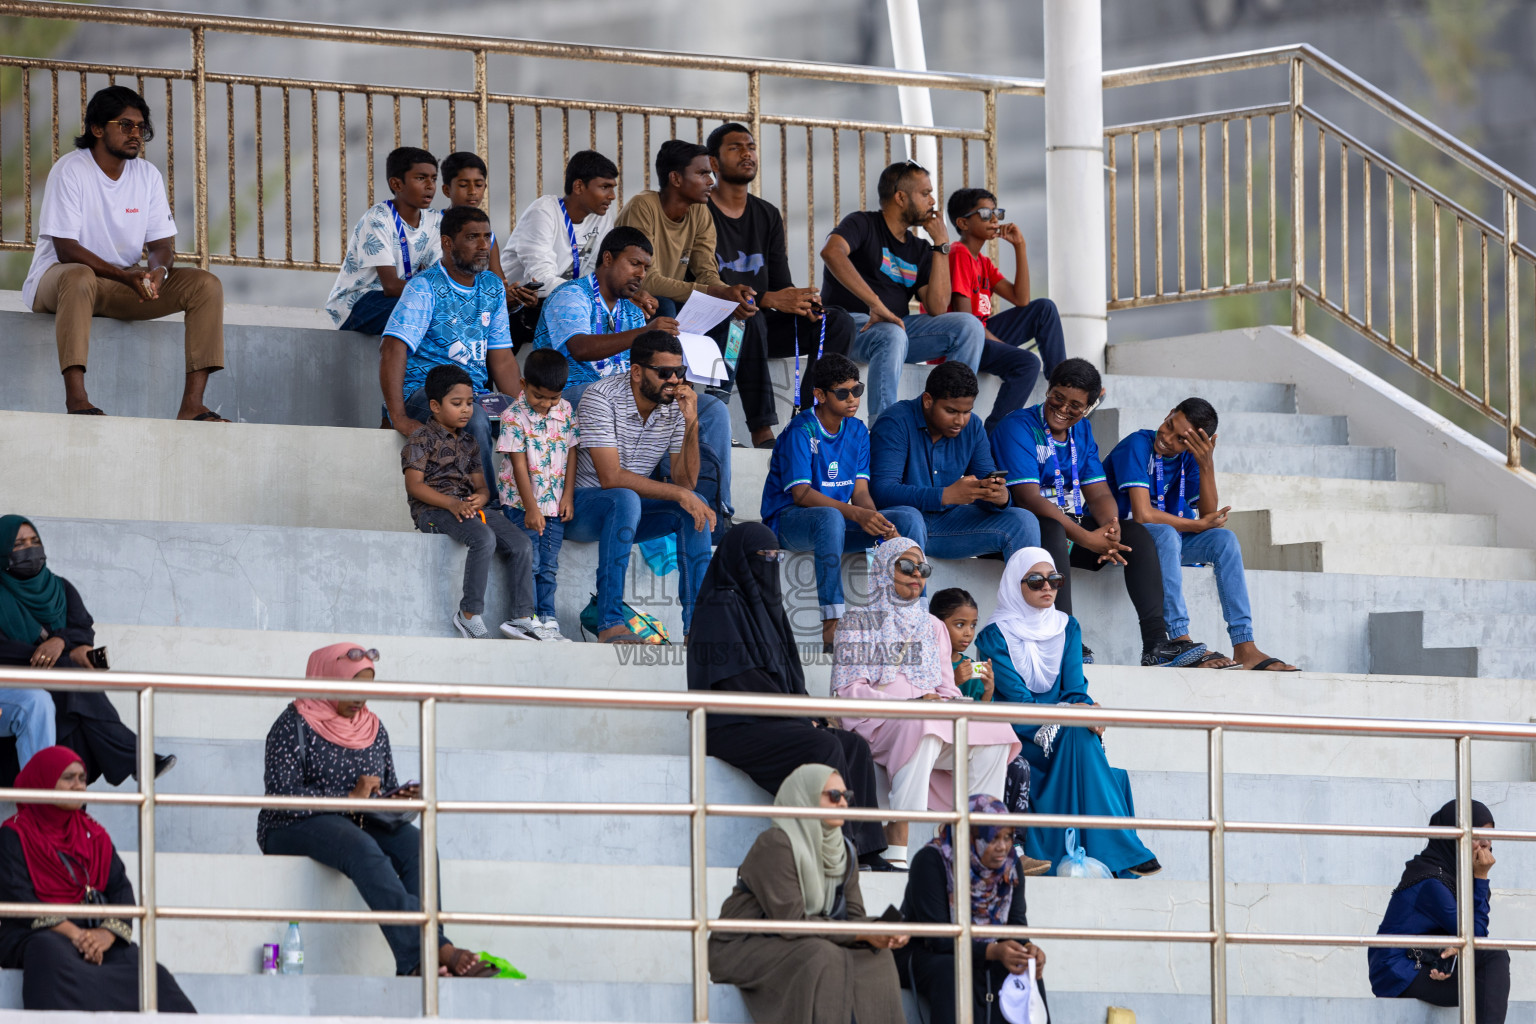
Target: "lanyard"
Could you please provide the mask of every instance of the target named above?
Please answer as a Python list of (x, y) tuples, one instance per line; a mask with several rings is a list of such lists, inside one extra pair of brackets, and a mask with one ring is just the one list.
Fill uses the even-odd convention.
[(563, 199), (559, 197), (557, 201), (561, 211), (570, 247), (573, 262), (572, 267), (572, 278), (581, 277), (581, 264), (580, 255), (573, 224)]
[(1060, 508), (1072, 515), (1082, 515), (1083, 501), (1080, 486), (1080, 477), (1074, 440), (1069, 430), (1068, 442), (1068, 456), (1072, 472), (1072, 488), (1069, 497), (1065, 489), (1063, 475), (1059, 464), (1060, 458), (1058, 447), (1055, 441), (1051, 439), (1052, 456), (1055, 467), (1055, 500)]
[[(1163, 461), (1154, 451), (1151, 455), (1151, 468), (1155, 477), (1155, 488), (1154, 497), (1157, 508), (1160, 512), (1165, 512), (1165, 493), (1163, 467)], [(1183, 512), (1177, 510), (1186, 507), (1186, 479), (1184, 466), (1181, 458), (1180, 463), (1178, 493), (1178, 505), (1174, 514), (1183, 517)], [(1189, 518), (1199, 518), (1192, 514)]]
[(395, 206), (394, 202), (390, 199), (387, 203), (391, 211), (396, 229), (401, 254), (403, 271), (401, 280), (408, 280), (412, 274), (412, 267), (411, 258), (405, 225)]
[[(801, 410), (800, 401), (801, 375), (800, 368), (800, 352), (798, 344), (798, 334), (799, 318), (796, 318), (796, 336), (794, 374), (794, 380), (792, 394), (795, 409), (797, 413)], [(824, 309), (819, 326), (819, 338), (816, 357), (818, 361), (824, 355), (825, 337), (827, 315)]]
[[(606, 333), (618, 333), (613, 315), (604, 304), (599, 290), (596, 284), (595, 274), (584, 279), (591, 293), (594, 303), (601, 312), (603, 317), (603, 327), (607, 328)], [(619, 300), (615, 300), (616, 307)]]

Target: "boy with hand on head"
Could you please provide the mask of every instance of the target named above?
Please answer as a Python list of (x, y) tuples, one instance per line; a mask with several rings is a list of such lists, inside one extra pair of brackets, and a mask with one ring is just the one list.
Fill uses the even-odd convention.
[(576, 459), (571, 453), (581, 436), (571, 404), (561, 396), (568, 376), (568, 363), (558, 351), (546, 348), (531, 351), (522, 370), (522, 392), (501, 415), (502, 428), (496, 449), (508, 456), (499, 463), (498, 486), (505, 516), (525, 533), (532, 546), (535, 593), (535, 631), (541, 640), (564, 641), (556, 616), (554, 600), (564, 525), (574, 517)]
[(829, 353), (815, 364), (814, 394), (817, 404), (793, 419), (775, 443), (762, 498), (762, 519), (787, 550), (814, 552), (824, 644), (830, 644), (845, 607), (841, 578), (841, 559), (844, 552), (865, 550), (881, 541), (904, 536), (923, 544), (926, 536), (921, 514), (915, 508), (900, 506), (878, 510), (869, 492), (870, 448), (868, 429), (856, 417), (863, 391), (857, 366), (843, 354)]
[[(1017, 223), (1003, 223), (1005, 211), (997, 205), (995, 195), (983, 188), (969, 188), (956, 191), (948, 200), (947, 211), (961, 237), (949, 252), (951, 289), (950, 312), (969, 312), (983, 323), (986, 340), (978, 371), (999, 376), (1002, 386), (984, 426), (990, 435), (1002, 418), (1021, 408), (1033, 389), (1040, 364), (1048, 377), (1065, 358), (1064, 338), (1057, 309), (1051, 299), (1030, 299), (1030, 279), (1025, 239)], [(985, 243), (999, 237), (1013, 245), (1018, 278), (1010, 282), (982, 250)], [(1014, 307), (997, 314), (993, 310), (994, 292)], [(1038, 361), (1021, 347), (1032, 338), (1038, 347)]]
[(374, 335), (381, 335), (408, 280), (438, 263), (441, 258), (439, 228), (443, 212), (429, 209), (437, 191), (438, 169), (436, 158), (422, 148), (404, 147), (391, 151), (386, 160), (386, 176), (394, 198), (370, 207), (354, 228), (338, 275), (325, 308), (338, 328)]
[(432, 417), (412, 434), (400, 454), (411, 516), (419, 532), (444, 534), (469, 548), (464, 571), (463, 594), (459, 610), (451, 616), (453, 627), (466, 639), (485, 639), (490, 635), (483, 619), (489, 563), (494, 552), (507, 560), (513, 617), (501, 624), (500, 631), (511, 639), (545, 639), (537, 631), (541, 626), (534, 617), (531, 550), (529, 538), (502, 515), (485, 515), (490, 498), (477, 441), (466, 428), (477, 405), (472, 379), (460, 366), (448, 364), (435, 366), (427, 375), (425, 387)]
[[(488, 168), (476, 153), (462, 151), (452, 153), (443, 159), (439, 170), (443, 193), (449, 208), (464, 206), (482, 209), (488, 189)], [(494, 231), (491, 231), (489, 269), (506, 283), (509, 313), (538, 303), (538, 293), (526, 288), (513, 279), (509, 281), (504, 270)]]
[(1156, 430), (1146, 429), (1128, 435), (1112, 450), (1107, 466), (1109, 481), (1116, 494), (1120, 517), (1142, 523), (1155, 541), (1161, 565), (1166, 619), (1176, 642), (1188, 642), (1189, 617), (1182, 593), (1182, 565), (1213, 565), (1221, 607), (1234, 648), (1233, 658), (1207, 657), (1198, 663), (1205, 668), (1232, 668), (1239, 664), (1251, 670), (1298, 671), (1294, 668), (1256, 648), (1240, 542), (1225, 526), (1230, 507), (1219, 506), (1213, 458), (1218, 421), (1216, 412), (1208, 401), (1192, 396), (1175, 407)]
[[(1119, 514), (1114, 491), (1109, 486), (1087, 414), (1103, 392), (1101, 376), (1091, 362), (1076, 357), (1062, 361), (1051, 374), (1046, 399), (1041, 405), (1012, 412), (992, 432), (990, 442), (995, 461), (1010, 471), (1006, 482), (1015, 504), (1037, 516), (1042, 547), (1049, 551), (1062, 576), (1055, 607), (1072, 614), (1072, 567), (1096, 572), (1106, 564), (1124, 565), (1126, 587), (1137, 612), (1142, 635), (1142, 665), (1198, 665), (1203, 657), (1214, 658), (1201, 643), (1168, 640), (1164, 611), (1162, 570), (1156, 546), (1145, 525)], [(1084, 647), (1085, 661), (1092, 653)]]

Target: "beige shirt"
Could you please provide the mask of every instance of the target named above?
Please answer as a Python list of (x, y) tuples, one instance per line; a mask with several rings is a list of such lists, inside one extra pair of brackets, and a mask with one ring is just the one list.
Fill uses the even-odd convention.
[[(625, 204), (617, 219), (617, 226), (633, 226), (644, 233), (654, 249), (652, 266), (642, 286), (654, 296), (672, 299), (681, 306), (693, 291), (703, 291), (710, 286), (722, 284), (716, 263), (716, 234), (707, 203), (692, 205), (681, 222), (674, 222), (663, 213), (659, 193), (648, 191), (637, 194)], [(684, 280), (691, 270), (694, 281)]]

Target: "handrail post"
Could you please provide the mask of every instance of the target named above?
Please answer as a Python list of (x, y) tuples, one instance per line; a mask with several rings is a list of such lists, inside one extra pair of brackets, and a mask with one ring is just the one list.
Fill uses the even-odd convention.
[(690, 818), (691, 907), (694, 920), (692, 936), (692, 980), (694, 1021), (702, 1023), (709, 1021), (708, 964), (708, 933), (707, 926), (709, 911), (707, 884), (706, 743), (706, 711), (697, 706), (689, 711), (691, 792), (693, 808)]
[(1300, 56), (1291, 59), (1290, 70), (1292, 223), (1291, 227), (1292, 271), (1292, 334), (1299, 337), (1306, 334), (1306, 319), (1305, 298), (1302, 292), (1305, 276), (1305, 241), (1304, 220), (1305, 214), (1304, 137), (1302, 110), (1304, 99), (1304, 62)]
[[(984, 92), (984, 116), (985, 188), (994, 194), (998, 193), (996, 160), (997, 152), (997, 93), (995, 89)], [(989, 256), (995, 263), (999, 257), (999, 241), (995, 238), (989, 241)], [(961, 144), (968, 145), (968, 141)]]
[(1462, 833), (1457, 840), (1457, 906), (1458, 936), (1466, 943), (1461, 947), (1458, 973), (1459, 1017), (1462, 1024), (1474, 1024), (1476, 1013), (1475, 926), (1475, 911), (1473, 891), (1473, 829), (1471, 775), (1471, 739), (1468, 735), (1456, 738), (1457, 822)]
[(1210, 909), (1210, 926), (1214, 936), (1211, 949), (1211, 1024), (1225, 1024), (1227, 1017), (1227, 951), (1225, 901), (1224, 794), (1224, 728), (1212, 727), (1208, 736), (1208, 811), (1213, 823), (1209, 841)]
[(436, 698), (423, 698), (420, 707), (420, 767), (421, 795), (426, 804), (421, 816), (421, 838), (422, 846), (420, 862), (421, 897), (420, 904), (426, 915), (421, 934), (421, 951), (419, 967), (423, 986), (423, 1016), (436, 1017), (439, 1013), (439, 994), (437, 973), (439, 920), (439, 886), (437, 822), (436, 745)]
[(195, 226), (195, 242), (200, 268), (207, 271), (211, 264), (209, 232), (207, 172), (207, 121), (205, 31), (201, 25), (192, 29), (194, 102)]
[(1511, 190), (1504, 191), (1504, 228), (1506, 261), (1505, 278), (1506, 304), (1506, 343), (1508, 395), (1507, 465), (1512, 469), (1518, 469), (1521, 464), (1520, 439), (1519, 435), (1521, 394), (1520, 384), (1519, 319), (1521, 314), (1519, 300), (1519, 267), (1517, 251), (1518, 233), (1519, 197)]
[(488, 82), (486, 49), (473, 50), (474, 66), (474, 81), (476, 93), (476, 151), (482, 158), (489, 157), (488, 138)]
[[(754, 70), (747, 73), (747, 107), (749, 122), (748, 126), (755, 142), (761, 147), (762, 143), (761, 132), (760, 72)], [(761, 170), (749, 185), (750, 194), (761, 197), (762, 181)], [(836, 133), (834, 132), (833, 144), (835, 149), (837, 145)], [(786, 154), (780, 153), (781, 161), (787, 159)], [(759, 151), (759, 165), (761, 169), (761, 151)]]
[[(955, 917), (961, 931), (955, 945), (956, 997), (956, 1021), (969, 1021), (974, 1017), (971, 874), (968, 868), (955, 871)], [(961, 717), (954, 720), (953, 745), (953, 801), (960, 816), (954, 826), (953, 848), (958, 862), (969, 863), (969, 852), (972, 848), (969, 804), (970, 780), (968, 718)]]
[(146, 687), (138, 693), (138, 729), (137, 772), (143, 801), (139, 808), (139, 901), (145, 912), (140, 928), (139, 968), (140, 1011), (155, 1012), (158, 1008), (157, 940), (156, 842), (155, 818), (154, 687)]

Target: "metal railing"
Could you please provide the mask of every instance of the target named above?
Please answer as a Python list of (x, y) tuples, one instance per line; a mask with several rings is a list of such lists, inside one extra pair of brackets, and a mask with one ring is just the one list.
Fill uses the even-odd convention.
[[(1475, 949), (1536, 950), (1536, 940), (1474, 938), (1472, 859), (1473, 838), (1533, 841), (1536, 831), (1474, 828), (1470, 814), (1473, 740), (1536, 741), (1536, 725), (1104, 709), (1094, 706), (858, 701), (710, 692), (591, 691), (583, 689), (293, 680), (116, 672), (110, 674), (2, 668), (0, 687), (132, 691), (138, 695), (139, 793), (90, 792), (89, 802), (139, 807), (139, 903), (129, 906), (0, 903), (0, 918), (64, 913), (91, 918), (109, 915), (140, 920), (140, 1008), (155, 1010), (157, 929), (161, 920), (322, 922), (420, 925), (423, 951), (434, 949), (439, 924), (672, 931), (691, 935), (694, 1021), (709, 1020), (707, 940), (711, 932), (770, 932), (788, 934), (901, 934), (955, 938), (957, 1019), (970, 1019), (972, 924), (968, 916), (955, 924), (739, 920), (710, 918), (707, 886), (707, 821), (708, 817), (890, 819), (891, 810), (797, 808), (709, 803), (706, 784), (706, 720), (712, 714), (945, 719), (955, 722), (954, 792), (968, 792), (968, 723), (980, 721), (1202, 730), (1207, 736), (1208, 813), (1201, 819), (1127, 818), (1033, 814), (972, 815), (964, 804), (958, 811), (899, 812), (910, 821), (954, 824), (954, 848), (969, 849), (972, 825), (1144, 829), (1206, 832), (1209, 840), (1209, 927), (1202, 930), (987, 926), (986, 934), (1005, 938), (1198, 943), (1211, 947), (1211, 1020), (1227, 1022), (1226, 978), (1228, 945), (1459, 948), (1467, 959), (1459, 973), (1461, 1021), (1474, 1021), (1476, 972), (1468, 968)], [(437, 857), (421, 857), (421, 910), (412, 912), (162, 906), (157, 895), (156, 814), (160, 807), (288, 808), (336, 811), (377, 811), (378, 803), (367, 800), (157, 792), (154, 781), (155, 697), (191, 694), (358, 698), (413, 702), (420, 707), (421, 797), (392, 803), (393, 809), (419, 811), (423, 850), (436, 850), (439, 814), (573, 814), (671, 816), (689, 819), (690, 916), (684, 918), (550, 915), (447, 910), (438, 905)], [(443, 703), (677, 711), (688, 716), (690, 799), (685, 803), (546, 802), (443, 800), (437, 795), (438, 707)], [(1442, 936), (1233, 932), (1225, 920), (1226, 836), (1230, 834), (1447, 838), (1458, 840), (1458, 935)], [(1226, 736), (1237, 733), (1437, 738), (1453, 741), (1459, 827), (1360, 825), (1228, 820), (1224, 806)], [(422, 1009), (428, 1017), (438, 1014), (438, 975), (422, 970)], [(56, 802), (58, 790), (0, 789), (0, 800)], [(970, 872), (957, 872), (955, 906), (970, 906)]]
[[(365, 207), (381, 197), (383, 157), (388, 148), (418, 144), (440, 155), (470, 145), (490, 163), (492, 222), (511, 231), (519, 204), (519, 182), (541, 195), (546, 185), (547, 132), (560, 132), (559, 162), (551, 180), (559, 183), (574, 141), (615, 155), (621, 191), (652, 187), (653, 120), (666, 124), (655, 143), (678, 136), (680, 120), (702, 143), (708, 122), (740, 121), (750, 126), (762, 149), (755, 193), (777, 180), (780, 206), (787, 225), (803, 224), (808, 274), (815, 278), (817, 166), (829, 167), (833, 216), (868, 205), (867, 159), (891, 163), (893, 139), (933, 138), (938, 152), (934, 183), (940, 188), (957, 161), (962, 184), (969, 184), (974, 146), (987, 187), (996, 189), (997, 100), (1000, 95), (1041, 95), (1038, 80), (666, 52), (550, 42), (20, 0), (0, 0), (0, 14), (187, 32), (192, 66), (182, 69), (83, 63), (46, 58), (0, 57), (0, 66), (21, 69), (21, 215), (19, 235), (4, 235), (4, 195), (0, 192), (0, 251), (31, 249), (33, 236), (33, 106), (48, 108), (52, 159), (59, 157), (61, 109), (77, 79), (81, 120), (90, 88), (127, 79), (165, 116), (163, 174), (175, 208), (177, 104), (193, 132), (192, 175), (195, 198), (191, 249), (177, 256), (202, 266), (243, 266), (335, 272), (352, 229), (350, 206)], [(451, 89), (229, 73), (208, 65), (207, 45), (216, 34), (463, 53), (471, 87)], [(638, 103), (632, 94), (605, 100), (535, 96), (493, 90), (490, 59), (498, 56), (719, 73), (729, 77), (710, 88), (721, 99), (741, 90), (742, 106), (716, 109)], [(765, 79), (855, 86), (920, 86), (972, 94), (980, 101), (977, 122), (971, 127), (922, 127), (904, 123), (770, 112), (761, 101)], [(804, 206), (791, 197), (790, 168), (803, 149)], [(269, 136), (281, 132), (280, 181), (268, 179)], [(281, 189), (281, 223), (270, 226), (269, 194)], [(842, 187), (843, 167), (858, 167), (857, 194)], [(210, 187), (226, 192), (211, 208)], [(0, 190), (3, 182), (7, 154), (0, 154)], [(216, 136), (221, 120), (225, 130), (222, 150)], [(639, 142), (638, 162), (625, 151)]]
[[(1534, 347), (1521, 336), (1520, 280), (1536, 268), (1536, 252), (1519, 242), (1519, 211), (1536, 206), (1536, 188), (1310, 46), (1299, 45), (1108, 72), (1105, 89), (1140, 88), (1196, 77), (1284, 67), (1289, 73), (1286, 95), (1277, 102), (1106, 127), (1112, 310), (1276, 291), (1290, 291), (1292, 330), (1304, 335), (1309, 303), (1408, 366), (1502, 431), (1507, 465), (1521, 466), (1521, 443), (1536, 444), (1536, 437), (1522, 415), (1521, 364)], [(1490, 209), (1481, 212), (1405, 167), (1320, 111), (1306, 94), (1307, 71), (1346, 100), (1345, 114), (1378, 116), (1376, 125), (1435, 150), (1487, 188)], [(1186, 191), (1189, 177), (1198, 185), (1198, 228), (1189, 226)], [(1211, 177), (1216, 177), (1221, 238), (1212, 239)], [(1173, 208), (1165, 201), (1165, 152), (1173, 152)], [(1129, 215), (1121, 211), (1122, 176), (1130, 174)]]

